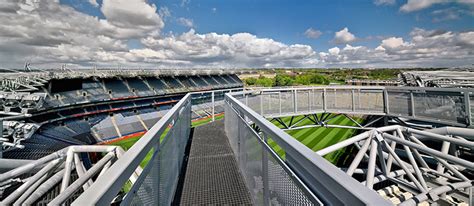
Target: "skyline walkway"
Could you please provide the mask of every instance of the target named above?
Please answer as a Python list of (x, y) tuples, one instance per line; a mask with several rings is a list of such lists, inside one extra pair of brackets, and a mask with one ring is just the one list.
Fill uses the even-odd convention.
[(186, 172), (179, 204), (184, 205), (220, 205), (224, 204), (229, 205), (252, 205), (250, 195), (233, 154), (224, 130), (224, 121), (220, 120), (201, 126), (195, 128), (189, 154)]

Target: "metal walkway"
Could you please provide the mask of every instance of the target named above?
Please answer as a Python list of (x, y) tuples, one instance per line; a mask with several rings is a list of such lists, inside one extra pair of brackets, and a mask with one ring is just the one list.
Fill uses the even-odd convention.
[(224, 121), (220, 120), (206, 125), (195, 128), (191, 145), (187, 167), (180, 202), (181, 205), (220, 205), (224, 204), (229, 205), (252, 205), (250, 195), (235, 159), (227, 138), (224, 131)]

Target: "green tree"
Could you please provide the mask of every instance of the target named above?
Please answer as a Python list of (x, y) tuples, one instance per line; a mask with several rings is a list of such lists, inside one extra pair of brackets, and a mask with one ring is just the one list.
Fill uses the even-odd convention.
[(275, 86), (292, 86), (294, 84), (294, 80), (290, 75), (284, 74), (277, 74), (275, 77)]
[(274, 82), (273, 79), (269, 78), (267, 78), (262, 76), (260, 77), (258, 78), (260, 79), (257, 79), (255, 84), (259, 86), (268, 87), (269, 87), (273, 86)]
[(257, 80), (257, 79), (253, 77), (250, 77), (245, 79), (245, 83), (250, 86), (255, 85)]

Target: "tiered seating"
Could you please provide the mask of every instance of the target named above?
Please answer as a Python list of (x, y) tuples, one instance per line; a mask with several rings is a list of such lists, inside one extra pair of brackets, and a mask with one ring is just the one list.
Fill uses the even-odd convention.
[(193, 83), (193, 82), (189, 80), (189, 78), (182, 76), (178, 76), (177, 79), (178, 80), (183, 84), (184, 84), (186, 88), (190, 89), (194, 87), (197, 87), (197, 85)]
[(198, 87), (206, 87), (211, 86), (203, 80), (200, 76), (191, 76), (190, 79), (196, 83)]
[(77, 104), (75, 103), (86, 101), (85, 97), (81, 94), (80, 95), (78, 90), (74, 90), (76, 91), (72, 91), (56, 93), (53, 95), (59, 95), (62, 100), (65, 104)]
[(173, 89), (180, 89), (184, 87), (175, 79), (176, 78), (165, 76), (167, 77), (162, 77), (161, 79), (166, 82), (166, 84), (170, 86), (172, 90)]
[(129, 91), (127, 87), (122, 80), (116, 79), (104, 79), (104, 83), (106, 88), (110, 91), (112, 92), (112, 96), (115, 97), (123, 97), (132, 96), (133, 94)]
[(164, 93), (164, 89), (165, 90), (170, 88), (160, 79), (158, 79), (154, 77), (149, 77), (144, 79), (146, 79), (146, 80), (152, 88), (153, 89), (158, 93)]
[(129, 85), (132, 90), (135, 90), (135, 93), (141, 96), (145, 96), (152, 95), (154, 94), (152, 90), (143, 82), (143, 80), (136, 78), (129, 78), (131, 79), (127, 79), (127, 81)]
[(228, 75), (228, 77), (234, 80), (234, 82), (239, 83), (237, 84), (242, 84), (242, 81), (236, 76), (238, 75)]
[(220, 86), (221, 84), (221, 83), (217, 81), (211, 76), (203, 76), (204, 81), (205, 80), (210, 84), (214, 86)]
[(103, 85), (99, 82), (91, 79), (87, 79), (83, 81), (82, 86), (84, 93), (85, 91), (88, 99), (93, 101), (96, 100), (101, 100), (108, 99), (110, 98), (107, 93), (102, 86)]
[(214, 79), (223, 85), (229, 85), (230, 83), (225, 79), (221, 76), (219, 75), (215, 75), (211, 77), (215, 78)]

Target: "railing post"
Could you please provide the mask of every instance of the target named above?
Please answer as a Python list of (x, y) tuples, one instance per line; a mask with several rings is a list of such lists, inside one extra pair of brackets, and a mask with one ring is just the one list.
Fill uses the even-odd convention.
[(388, 91), (385, 89), (383, 89), (383, 94), (384, 108), (384, 112), (387, 114), (389, 114), (389, 104)]
[(323, 91), (323, 111), (326, 112), (327, 108), (327, 99), (326, 92), (326, 88), (324, 88)]
[[(355, 94), (354, 89), (351, 89), (352, 99), (352, 110), (354, 113), (355, 109)], [(359, 94), (360, 96), (360, 91)]]
[(467, 122), (466, 122), (469, 127), (470, 127), (474, 126), (472, 120), (473, 119), (471, 111), (470, 93), (469, 91), (465, 91), (464, 93), (465, 105), (466, 109), (465, 107), (467, 118)]
[(248, 96), (250, 95), (244, 94), (245, 96), (245, 105), (248, 106)]
[(212, 94), (212, 121), (215, 121), (215, 93), (213, 90), (211, 94)]
[[(268, 172), (269, 174), (268, 167), (268, 152), (267, 152), (264, 144), (261, 144), (262, 150), (262, 171), (263, 191), (263, 201), (265, 206), (270, 205), (269, 201), (270, 197), (269, 190), (269, 183)], [(263, 140), (266, 144), (267, 142), (267, 136), (263, 133), (262, 132)]]
[(411, 112), (411, 116), (414, 117), (415, 117), (415, 107), (414, 100), (413, 91), (410, 91), (410, 100)]
[(312, 111), (311, 110), (311, 90), (312, 92), (311, 88), (309, 91), (308, 89), (308, 112)]
[(297, 91), (295, 88), (293, 91), (293, 101), (294, 109), (294, 113), (297, 113), (298, 109), (297, 108)]
[(281, 91), (279, 91), (279, 113), (281, 116), (282, 112), (282, 100)]
[(263, 110), (263, 93), (264, 95), (263, 90), (260, 95), (260, 115), (264, 116), (263, 115), (264, 113)]

